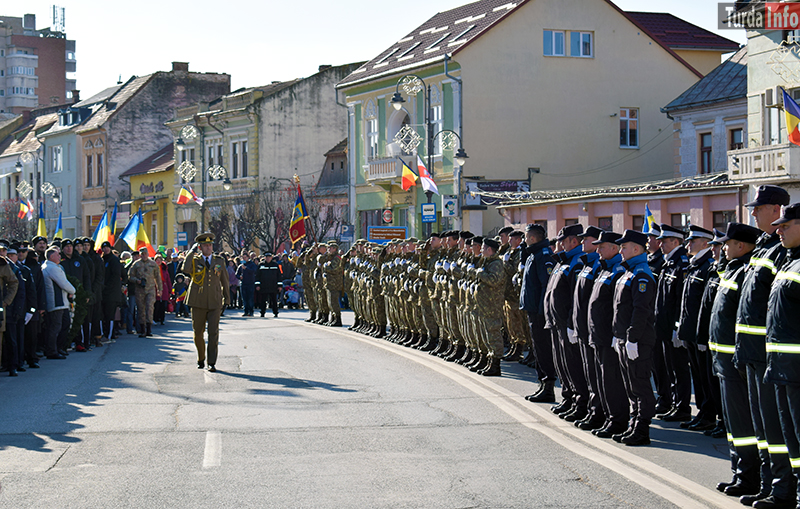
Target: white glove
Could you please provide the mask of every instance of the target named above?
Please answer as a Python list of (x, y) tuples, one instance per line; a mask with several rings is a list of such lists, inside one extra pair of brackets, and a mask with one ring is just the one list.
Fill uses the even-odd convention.
[(620, 338), (614, 337), (612, 340), (612, 348), (619, 354), (621, 353), (621, 349), (620, 351), (621, 346), (624, 342), (624, 340)]
[(626, 350), (629, 360), (636, 360), (639, 356), (638, 348), (638, 344), (628, 341), (625, 345)]
[(574, 329), (567, 328), (567, 332), (568, 338), (570, 344), (574, 344), (573, 345), (578, 343), (578, 338), (577, 334)]
[(707, 345), (702, 344), (698, 344), (697, 347), (699, 351), (703, 351), (703, 352), (707, 351), (708, 347)]
[(506, 253), (505, 255), (504, 253), (503, 260), (504, 262), (508, 262), (510, 258), (510, 253)]
[(26, 325), (30, 322), (31, 318), (32, 320), (33, 314), (29, 312), (25, 314), (24, 324)]
[(674, 348), (680, 348), (683, 346), (678, 338), (678, 332), (674, 331), (672, 338), (672, 344)]

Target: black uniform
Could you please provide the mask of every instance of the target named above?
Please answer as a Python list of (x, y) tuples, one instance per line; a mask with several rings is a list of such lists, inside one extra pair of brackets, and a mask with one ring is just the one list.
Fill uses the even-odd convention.
[(43, 316), (42, 312), (46, 310), (46, 300), (43, 276), (40, 263), (34, 255), (35, 251), (31, 250), (25, 260), (24, 265), (29, 268), (34, 282), (36, 301), (36, 312), (25, 328), (25, 350), (26, 360), (29, 365), (38, 363), (38, 359), (36, 352), (43, 349), (43, 345), (39, 344), (41, 333), (41, 327), (43, 320)]
[(698, 354), (702, 353), (705, 360), (705, 366), (700, 373), (700, 383), (703, 387), (703, 392), (711, 395), (713, 408), (702, 407), (697, 415), (712, 420), (718, 419), (718, 426), (724, 426), (724, 422), (720, 388), (720, 380), (715, 375), (713, 367), (713, 357), (708, 347), (709, 339), (709, 332), (713, 306), (720, 283), (720, 274), (724, 272), (726, 260), (722, 259), (712, 264), (710, 268), (707, 283), (702, 296), (696, 330), (696, 342)]
[(652, 273), (655, 280), (658, 280), (665, 261), (663, 253), (659, 250), (655, 252), (648, 255), (647, 260)]
[[(37, 361), (31, 360), (35, 355), (35, 340), (33, 340), (34, 344), (34, 348), (32, 352), (28, 342), (26, 331), (25, 319), (29, 313), (31, 316), (30, 321), (38, 314), (37, 310), (38, 300), (36, 293), (36, 285), (30, 269), (22, 263), (17, 262), (16, 265), (20, 272), (25, 283), (25, 314), (18, 330), (18, 360), (17, 365), (21, 367), (26, 360), (30, 360), (30, 364)], [(33, 353), (32, 357), (28, 355), (29, 352)]]
[(676, 324), (679, 318), (681, 309), (680, 302), (689, 262), (686, 250), (683, 246), (678, 246), (664, 263), (658, 278), (658, 289), (655, 308), (656, 322), (656, 348), (654, 358), (654, 375), (658, 396), (657, 413), (664, 412), (674, 409), (675, 413), (686, 414), (690, 413), (691, 389), (691, 380), (688, 353), (684, 347), (676, 348), (673, 344), (673, 336), (676, 332)]
[(549, 330), (545, 328), (544, 309), (544, 294), (555, 264), (549, 245), (549, 241), (545, 238), (539, 242), (525, 248), (522, 254), (524, 261), (523, 281), (521, 287), (519, 308), (525, 310), (527, 313), (539, 382), (545, 382), (555, 381), (557, 375), (553, 359), (553, 348)]
[(593, 423), (603, 424), (606, 417), (601, 398), (601, 392), (594, 350), (589, 343), (588, 307), (596, 277), (601, 267), (598, 252), (581, 254), (580, 257), (583, 267), (577, 277), (575, 287), (573, 308), (572, 325), (578, 339), (578, 345), (584, 378), (588, 391), (588, 414), (587, 418)]
[(278, 316), (278, 310), (277, 295), (279, 290), (280, 272), (280, 267), (274, 260), (269, 262), (262, 262), (259, 266), (256, 275), (256, 280), (255, 284), (258, 297), (258, 304), (261, 311), (262, 318), (265, 314), (268, 300), (274, 316)]
[(26, 289), (26, 282), (19, 267), (14, 263), (9, 260), (8, 263), (18, 282), (17, 290), (12, 301), (7, 307), (5, 311), (6, 315), (6, 325), (2, 347), (3, 353), (3, 368), (14, 374), (18, 368), (22, 367), (20, 351), (24, 349), (24, 317), (27, 310)]
[(117, 307), (121, 306), (122, 296), (122, 267), (119, 258), (111, 252), (103, 256), (104, 266), (104, 283), (102, 293), (103, 325), (104, 330), (108, 332), (109, 338), (113, 335), (114, 330), (113, 325)]
[(735, 323), (745, 269), (753, 252), (729, 261), (721, 278), (711, 314), (715, 318), (710, 321), (709, 338), (709, 349), (712, 353), (713, 359), (714, 373), (720, 380), (724, 416), (727, 427), (732, 469), (736, 482), (757, 492), (760, 485), (760, 460), (748, 402), (743, 396), (748, 392), (745, 374), (736, 367), (733, 361), (735, 350)]
[[(103, 315), (103, 308), (102, 301), (105, 276), (104, 264), (103, 260), (97, 252), (92, 248), (89, 254), (94, 266), (94, 277), (92, 282), (91, 291), (96, 299), (93, 306), (92, 323), (92, 337), (97, 340), (109, 331), (104, 331), (101, 323)], [(94, 246), (94, 242), (90, 245)]]
[[(72, 257), (68, 258), (63, 254), (61, 264), (65, 271), (66, 275), (75, 277), (90, 295), (92, 292), (92, 273), (89, 267), (92, 262), (73, 251)], [(90, 345), (90, 316), (87, 314), (82, 325), (83, 331), (82, 337), (75, 337), (76, 346), (82, 346), (87, 349)], [(63, 337), (59, 337), (59, 349), (63, 349), (67, 346), (60, 344), (66, 341), (66, 332)], [(90, 296), (89, 308), (91, 311), (93, 299)]]
[[(619, 348), (619, 357), (623, 379), (632, 407), (629, 429), (635, 433), (649, 436), (649, 426), (655, 411), (655, 400), (650, 379), (652, 370), (655, 341), (655, 322), (654, 307), (656, 296), (656, 283), (647, 262), (647, 257), (644, 253), (621, 263), (626, 271), (616, 282), (614, 296), (612, 329), (615, 337), (622, 341)], [(638, 345), (638, 357), (634, 360), (629, 358), (625, 345), (628, 341)]]

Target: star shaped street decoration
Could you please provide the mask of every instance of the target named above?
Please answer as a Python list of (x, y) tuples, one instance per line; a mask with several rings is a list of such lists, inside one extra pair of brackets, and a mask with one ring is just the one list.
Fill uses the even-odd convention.
[(414, 151), (418, 146), (422, 140), (422, 138), (411, 125), (405, 124), (398, 132), (393, 139), (401, 148), (404, 152), (409, 153)]

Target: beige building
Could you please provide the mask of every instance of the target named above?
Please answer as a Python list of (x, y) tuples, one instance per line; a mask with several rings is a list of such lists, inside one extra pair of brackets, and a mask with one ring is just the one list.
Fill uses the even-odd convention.
[[(469, 158), (463, 168), (454, 163), (454, 147), (441, 146), (441, 135), (432, 143), (433, 174), (442, 195), (459, 195), (460, 211), (454, 219), (443, 217), (439, 206), (436, 230), (453, 226), (487, 234), (505, 221), (489, 200), (476, 200), (469, 191), (484, 190), (500, 191), (557, 190), (609, 185), (618, 186), (673, 177), (672, 122), (659, 110), (718, 64), (722, 54), (736, 50), (738, 45), (668, 14), (625, 13), (608, 0), (533, 0), (510, 3), (503, 0), (483, 0), (435, 15), (339, 83), (350, 110), (350, 173), (354, 187), (355, 218), (364, 237), (368, 225), (380, 223), (382, 209), (393, 208), (396, 225), (409, 227), (410, 233), (423, 234), (419, 206), (428, 199), (418, 186), (405, 193), (399, 186), (402, 167), (397, 158), (414, 161), (416, 153), (427, 159), (424, 94), (410, 95), (400, 87), (405, 102), (398, 112), (391, 105), (399, 78), (412, 73), (422, 78), (430, 89), (431, 122), (434, 132), (452, 130), (459, 134)], [(406, 150), (393, 139), (406, 123), (423, 139), (415, 149)]]

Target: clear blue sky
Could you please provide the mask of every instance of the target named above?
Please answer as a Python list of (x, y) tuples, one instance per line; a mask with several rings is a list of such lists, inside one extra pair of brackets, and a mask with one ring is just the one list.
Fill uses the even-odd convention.
[[(225, 72), (231, 74), (233, 88), (261, 85), (276, 80), (285, 80), (313, 75), (321, 64), (338, 65), (372, 58), (437, 12), (467, 4), (469, 0), (405, 0), (396, 3), (385, 0), (307, 0), (303, 1), (271, 0), (139, 0), (132, 2), (102, 0), (58, 0), (66, 10), (66, 31), (69, 38), (76, 40), (77, 84), (84, 98), (116, 83), (120, 74), (123, 81), (134, 75), (142, 75), (161, 70), (169, 70), (172, 61), (189, 61), (190, 70), (204, 72)], [(717, 2), (706, 0), (616, 0), (616, 4), (624, 10), (668, 12), (715, 32)], [(27, 0), (23, 2), (5, 2), (0, 15), (21, 17), (25, 13), (37, 14), (37, 28), (50, 26), (52, 0)], [(746, 41), (744, 31), (725, 31), (717, 32), (742, 44)]]

